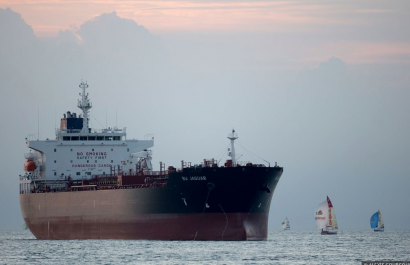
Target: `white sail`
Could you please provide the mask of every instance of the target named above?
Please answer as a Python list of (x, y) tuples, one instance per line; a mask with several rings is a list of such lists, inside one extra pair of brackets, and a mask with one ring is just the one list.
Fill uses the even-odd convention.
[(287, 220), (287, 216), (286, 218), (282, 223), (282, 228), (285, 229), (290, 229), (290, 224), (288, 218)]
[(315, 212), (315, 219), (318, 230), (319, 229), (325, 228), (328, 224), (328, 217), (329, 209), (327, 200), (326, 200), (320, 204), (319, 205), (316, 209)]
[(382, 215), (379, 209), (378, 211), (379, 217), (378, 224), (377, 228), (384, 228), (384, 223), (382, 217)]

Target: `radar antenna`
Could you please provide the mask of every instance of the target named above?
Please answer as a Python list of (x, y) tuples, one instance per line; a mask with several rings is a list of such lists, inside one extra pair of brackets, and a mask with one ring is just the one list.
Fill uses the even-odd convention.
[(81, 100), (78, 100), (78, 108), (80, 108), (83, 112), (83, 127), (81, 133), (87, 133), (89, 132), (88, 125), (88, 112), (92, 107), (91, 103), (88, 98), (88, 92), (87, 95), (85, 91), (88, 86), (87, 82), (83, 82), (83, 80), (79, 86), (82, 90), (82, 93), (79, 95), (82, 96)]

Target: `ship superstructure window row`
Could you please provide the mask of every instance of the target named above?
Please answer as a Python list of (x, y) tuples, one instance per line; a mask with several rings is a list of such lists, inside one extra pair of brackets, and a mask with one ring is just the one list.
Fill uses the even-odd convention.
[(104, 141), (121, 141), (123, 137), (119, 136), (63, 136), (62, 139), (64, 141)]

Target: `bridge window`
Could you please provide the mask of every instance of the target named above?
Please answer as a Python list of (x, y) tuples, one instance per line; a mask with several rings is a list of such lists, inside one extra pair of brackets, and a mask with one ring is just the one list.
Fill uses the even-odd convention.
[(105, 136), (105, 140), (108, 141), (112, 141), (113, 137), (111, 136)]
[(78, 141), (79, 139), (79, 137), (77, 136), (72, 136), (71, 139), (71, 141)]
[(54, 176), (56, 176), (56, 172), (54, 172)]
[(70, 137), (68, 136), (63, 136), (63, 141), (70, 141)]
[(87, 136), (80, 136), (80, 140), (83, 141), (87, 141)]
[(121, 136), (114, 136), (113, 139), (115, 141), (120, 141), (121, 140)]
[(76, 175), (80, 175), (82, 173), (80, 172), (76, 172)]
[(101, 141), (105, 139), (104, 138), (103, 136), (97, 136), (97, 141)]
[(95, 141), (96, 139), (96, 137), (94, 136), (89, 136), (88, 139), (90, 141)]

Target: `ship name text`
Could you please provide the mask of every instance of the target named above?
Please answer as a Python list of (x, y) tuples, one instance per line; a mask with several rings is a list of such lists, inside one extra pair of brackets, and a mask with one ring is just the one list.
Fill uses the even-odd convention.
[(199, 180), (207, 180), (206, 177), (207, 176), (182, 176), (182, 180), (184, 181)]

